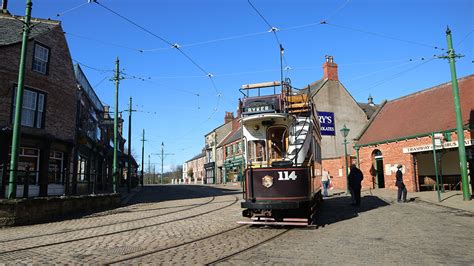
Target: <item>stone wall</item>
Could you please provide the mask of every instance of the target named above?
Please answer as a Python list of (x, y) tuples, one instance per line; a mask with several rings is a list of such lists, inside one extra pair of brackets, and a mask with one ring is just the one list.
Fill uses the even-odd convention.
[(56, 221), (62, 219), (83, 214), (115, 208), (120, 206), (120, 198), (119, 194), (104, 194), (102, 195), (94, 195), (40, 198), (26, 199), (0, 200), (0, 227), (11, 226), (34, 224)]

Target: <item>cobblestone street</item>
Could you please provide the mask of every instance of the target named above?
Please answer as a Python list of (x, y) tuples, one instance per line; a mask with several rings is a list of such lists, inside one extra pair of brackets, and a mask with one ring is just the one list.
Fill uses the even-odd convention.
[(0, 229), (0, 263), (92, 263), (109, 264), (118, 263), (189, 264), (294, 264), (298, 263), (315, 264), (473, 264), (472, 239), (474, 232), (474, 214), (418, 201), (404, 204), (394, 204), (375, 196), (365, 195), (359, 208), (352, 207), (348, 198), (341, 194), (326, 199), (317, 218), (316, 225), (310, 228), (281, 228), (242, 226), (235, 222), (242, 219), (240, 205), (241, 194), (238, 189), (204, 186), (168, 185), (145, 187), (133, 197), (125, 207), (76, 219), (37, 225)]

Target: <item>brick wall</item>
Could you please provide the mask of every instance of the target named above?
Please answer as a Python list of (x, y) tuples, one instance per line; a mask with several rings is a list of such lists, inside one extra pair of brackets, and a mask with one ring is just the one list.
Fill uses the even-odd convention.
[[(329, 174), (331, 177), (331, 181), (333, 184), (334, 188), (344, 190), (346, 189), (346, 179), (345, 164), (345, 160), (344, 155), (340, 157), (327, 159), (322, 160), (322, 165), (324, 170), (329, 172)], [(348, 168), (350, 165), (354, 160), (356, 158), (348, 156), (347, 160), (348, 164)]]
[[(61, 26), (57, 25), (51, 30), (36, 37), (35, 39), (28, 42), (27, 56), (25, 74), (25, 80), (24, 85), (46, 93), (45, 129), (29, 129), (30, 133), (41, 135), (51, 135), (58, 139), (71, 142), (75, 140), (76, 86), (72, 63), (69, 51)], [(0, 47), (0, 126), (7, 126), (11, 128), (11, 114), (13, 91), (14, 85), (18, 80), (18, 72), (20, 57), (21, 43)], [(50, 48), (50, 56), (47, 75), (45, 75), (32, 71), (32, 63), (34, 44), (36, 41)]]
[[(364, 147), (361, 147), (359, 151), (359, 156), (360, 168), (364, 175), (363, 188), (374, 188), (374, 183), (375, 175), (373, 167), (374, 160), (373, 153), (376, 150), (380, 150), (382, 154), (383, 158), (384, 171), (385, 187), (389, 189), (398, 189), (395, 185), (396, 175), (395, 177), (396, 165), (400, 164), (403, 165), (403, 179), (408, 191), (416, 191), (417, 183), (417, 176), (416, 169), (414, 169), (414, 158), (413, 154), (407, 153), (403, 153), (403, 148), (420, 146), (425, 145), (432, 145), (432, 140), (430, 136), (411, 139)], [(465, 131), (464, 135), (466, 139), (471, 139), (473, 135), (473, 131)], [(457, 141), (457, 136), (455, 133), (451, 133), (452, 141)], [(391, 171), (387, 171), (387, 167), (391, 169)]]

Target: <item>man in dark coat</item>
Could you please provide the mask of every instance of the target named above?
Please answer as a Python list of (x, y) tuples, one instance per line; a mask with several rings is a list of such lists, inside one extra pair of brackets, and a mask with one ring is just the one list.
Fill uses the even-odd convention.
[(403, 202), (407, 202), (406, 197), (407, 199), (407, 190), (404, 183), (403, 182), (403, 175), (401, 169), (402, 169), (402, 165), (399, 164), (397, 167), (396, 178), (396, 186), (398, 187), (398, 191), (397, 200), (399, 203), (402, 202), (402, 194), (403, 196)]
[(361, 196), (361, 183), (363, 179), (363, 175), (360, 169), (357, 168), (355, 164), (352, 164), (350, 168), (350, 172), (348, 178), (349, 182), (349, 186), (351, 190), (351, 194), (352, 193), (355, 200), (355, 206), (360, 206)]

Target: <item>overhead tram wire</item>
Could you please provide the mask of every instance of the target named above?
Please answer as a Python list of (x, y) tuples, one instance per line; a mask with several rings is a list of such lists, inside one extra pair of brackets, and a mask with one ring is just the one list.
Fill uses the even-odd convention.
[(342, 25), (334, 24), (327, 21), (322, 21), (321, 24), (335, 27), (353, 31), (363, 33), (380, 37), (384, 38), (412, 44), (431, 48), (444, 51), (445, 49), (441, 47), (431, 45), (424, 43), (419, 42), (400, 38), (378, 33), (365, 30)]
[[(268, 32), (272, 32), (274, 36), (279, 47), (280, 56), (280, 60), (283, 60), (285, 63), (285, 68), (289, 66), (284, 55), (284, 49), (278, 37), (277, 31), (279, 31), (279, 29), (271, 25), (268, 21), (258, 9), (252, 4), (250, 0), (247, 0), (248, 3), (254, 10), (262, 19), (269, 28), (270, 28)], [(283, 69), (282, 62), (280, 62), (281, 82), (283, 83)], [(284, 85), (282, 84), (281, 84), (282, 87)]]
[(379, 69), (379, 70), (373, 72), (367, 73), (363, 75), (355, 77), (345, 81), (346, 82), (348, 82), (360, 79), (366, 77), (382, 72), (398, 68), (420, 61), (424, 61), (426, 59), (424, 58), (420, 58), (422, 59), (414, 60), (410, 59), (409, 61), (403, 60), (403, 63), (388, 67), (388, 68)]
[(461, 39), (461, 41), (460, 41), (455, 45), (458, 46), (464, 42), (464, 41), (468, 39), (468, 38), (474, 31), (474, 30), (470, 30), (472, 31), (468, 32), (466, 36)]
[[(96, 0), (91, 0), (95, 3), (106, 10), (112, 13), (128, 22), (133, 25), (145, 32), (151, 35), (179, 51), (182, 55), (186, 58), (201, 71), (206, 75), (208, 76), (211, 81), (213, 87), (216, 92), (218, 97), (217, 101), (219, 104), (219, 92), (212, 78), (213, 77), (212, 73), (211, 73), (207, 71), (202, 67), (186, 53), (181, 49), (180, 50), (180, 45), (176, 43), (172, 43), (166, 39), (158, 35), (138, 24), (124, 16), (111, 9), (104, 5), (100, 3)], [(210, 115), (212, 116), (214, 113)]]
[(90, 3), (91, 3), (91, 1), (87, 1), (87, 2), (81, 4), (77, 6), (71, 8), (62, 12), (56, 14), (56, 17), (59, 17), (74, 10), (78, 9)]
[(118, 47), (135, 51), (142, 53), (144, 52), (143, 50), (126, 46), (119, 44), (112, 43), (108, 42), (100, 41), (102, 40), (95, 39), (80, 35), (67, 32), (62, 32), (65, 34), (72, 37), (84, 39), (100, 43), (106, 45), (111, 46)]
[(85, 67), (102, 73), (107, 72), (114, 72), (114, 70), (112, 69), (101, 69), (94, 67), (92, 67), (82, 63), (79, 61), (75, 59), (72, 59), (72, 60), (80, 65)]
[(397, 73), (387, 78), (386, 78), (374, 83), (368, 87), (363, 89), (357, 90), (354, 91), (365, 91), (376, 87), (394, 79), (395, 79), (404, 74), (414, 70), (436, 59), (436, 57), (433, 57), (410, 68)]

